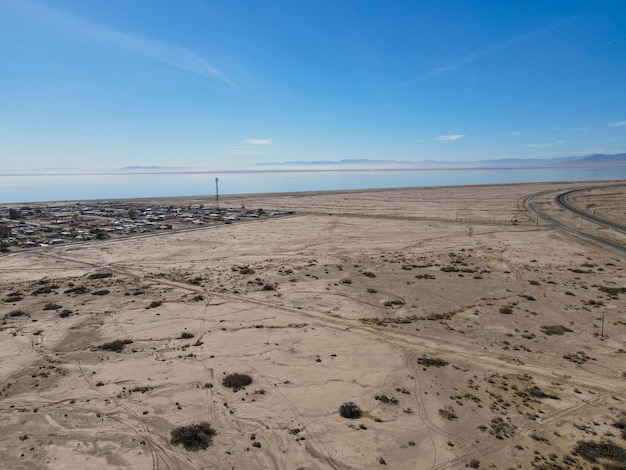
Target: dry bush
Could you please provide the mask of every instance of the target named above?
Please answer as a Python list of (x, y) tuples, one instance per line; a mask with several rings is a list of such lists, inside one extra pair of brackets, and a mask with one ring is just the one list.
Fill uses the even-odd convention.
[(253, 380), (249, 375), (245, 374), (234, 373), (228, 375), (223, 379), (222, 383), (224, 387), (232, 388), (236, 392), (246, 386), (251, 384)]
[(358, 405), (353, 402), (345, 402), (340, 406), (339, 411), (340, 415), (345, 418), (350, 419), (357, 419), (362, 417), (362, 411)]
[(187, 451), (196, 451), (206, 449), (212, 444), (212, 440), (216, 433), (209, 423), (205, 422), (202, 422), (198, 424), (192, 424), (188, 426), (180, 426), (171, 431), (171, 444), (176, 445), (182, 445)]
[(561, 325), (545, 325), (540, 327), (541, 330), (544, 334), (549, 335), (562, 335), (567, 332), (572, 332), (573, 330)]
[(102, 272), (100, 273), (95, 273), (88, 276), (88, 279), (103, 279), (108, 278), (113, 276), (114, 275), (110, 272)]
[(448, 362), (442, 359), (438, 358), (421, 357), (416, 361), (420, 364), (427, 367), (442, 367), (448, 365)]
[(123, 350), (126, 345), (129, 344), (133, 343), (133, 341), (129, 339), (125, 339), (127, 340), (115, 340), (104, 344), (98, 347), (102, 350), (113, 351), (119, 353)]
[(574, 453), (580, 456), (586, 460), (593, 463), (599, 459), (608, 460), (615, 464), (623, 464), (619, 466), (613, 465), (603, 465), (607, 468), (626, 468), (622, 465), (626, 465), (626, 450), (610, 441), (599, 442), (587, 441), (579, 441), (574, 448)]

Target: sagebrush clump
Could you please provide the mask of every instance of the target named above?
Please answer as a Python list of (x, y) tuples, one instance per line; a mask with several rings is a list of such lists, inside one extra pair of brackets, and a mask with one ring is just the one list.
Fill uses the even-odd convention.
[(235, 392), (251, 384), (253, 380), (249, 375), (245, 374), (234, 373), (228, 375), (223, 379), (222, 383), (224, 387), (232, 388)]
[(208, 422), (200, 422), (202, 423), (178, 427), (171, 431), (171, 444), (176, 445), (182, 445), (187, 451), (196, 451), (208, 448), (212, 443), (212, 439), (217, 433)]
[(345, 402), (340, 406), (339, 411), (341, 416), (348, 419), (357, 419), (362, 417), (362, 411), (358, 405), (353, 402)]

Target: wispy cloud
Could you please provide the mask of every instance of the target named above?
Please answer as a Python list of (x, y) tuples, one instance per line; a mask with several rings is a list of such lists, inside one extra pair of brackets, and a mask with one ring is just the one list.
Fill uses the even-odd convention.
[(465, 137), (465, 135), (459, 134), (455, 134), (453, 135), (441, 135), (436, 138), (436, 140), (441, 141), (452, 141), (460, 139), (464, 137)]
[(263, 146), (273, 145), (276, 141), (272, 139), (262, 138), (256, 138), (254, 139), (248, 139), (243, 141), (244, 145), (237, 147), (229, 149), (229, 153), (236, 155), (262, 155), (272, 153), (267, 147), (264, 148)]
[(532, 148), (542, 148), (555, 146), (564, 143), (564, 141), (563, 140), (559, 140), (557, 141), (545, 143), (537, 143), (527, 144), (523, 147)]
[(622, 121), (618, 122), (615, 122), (611, 123), (607, 126), (612, 127), (626, 126), (626, 121)]
[(504, 41), (470, 53), (454, 61), (442, 66), (433, 68), (412, 79), (406, 81), (399, 84), (399, 86), (405, 86), (413, 84), (419, 81), (426, 80), (435, 77), (476, 62), (484, 57), (488, 56), (506, 49), (514, 45), (550, 31), (570, 21), (577, 17), (571, 17), (560, 20), (557, 24), (531, 31)]
[(154, 60), (184, 71), (214, 79), (220, 80), (236, 88), (237, 86), (221, 72), (212, 66), (203, 58), (191, 51), (179, 45), (126, 33), (78, 18), (53, 8), (24, 0), (8, 2), (17, 11), (32, 18), (36, 18), (48, 25), (65, 32), (71, 32), (96, 41), (114, 46)]
[[(570, 129), (573, 131), (587, 131), (591, 129), (591, 127), (587, 126), (583, 126), (585, 127), (574, 127)], [(626, 124), (626, 120), (624, 123)]]

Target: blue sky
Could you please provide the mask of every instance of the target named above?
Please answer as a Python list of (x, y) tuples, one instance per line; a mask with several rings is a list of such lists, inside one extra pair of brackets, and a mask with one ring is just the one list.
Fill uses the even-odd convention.
[(114, 168), (139, 165), (218, 167), (264, 162), (354, 159), (463, 161), (506, 158), (541, 158), (626, 151), (626, 5), (625, 1), (531, 0), (524, 1), (262, 0), (105, 0), (0, 0), (0, 168)]

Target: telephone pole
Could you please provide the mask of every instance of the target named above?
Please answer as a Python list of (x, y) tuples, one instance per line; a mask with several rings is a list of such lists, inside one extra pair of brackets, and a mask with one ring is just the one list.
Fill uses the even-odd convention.
[(215, 181), (215, 187), (216, 201), (216, 205), (218, 210), (220, 209), (219, 202), (219, 197), (218, 182), (219, 180), (216, 176)]

